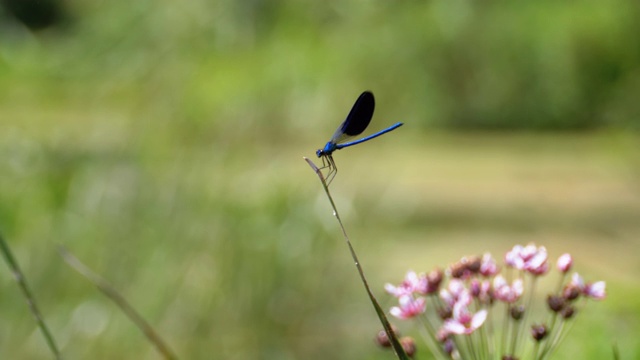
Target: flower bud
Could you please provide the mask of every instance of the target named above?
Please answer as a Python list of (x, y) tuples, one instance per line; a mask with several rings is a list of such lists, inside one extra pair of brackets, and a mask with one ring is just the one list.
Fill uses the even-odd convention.
[(571, 301), (577, 299), (580, 295), (582, 291), (579, 287), (571, 284), (569, 284), (564, 288), (563, 292), (563, 296), (566, 300)]
[[(391, 347), (391, 342), (388, 336), (386, 331), (384, 329), (379, 331), (375, 339), (376, 343), (382, 347)], [(397, 327), (393, 325), (391, 325), (392, 330), (396, 336), (399, 336), (399, 333)]]
[(472, 256), (468, 258), (467, 259), (467, 269), (474, 274), (479, 272), (480, 269), (482, 264), (482, 259), (478, 256)]
[(416, 352), (417, 348), (414, 339), (410, 337), (404, 337), (399, 340), (402, 347), (407, 355), (411, 358), (413, 358)]
[(444, 352), (449, 355), (451, 356), (456, 349), (454, 341), (450, 338), (446, 339), (448, 340), (445, 340), (443, 347)]
[(549, 295), (547, 299), (547, 303), (550, 309), (554, 312), (558, 312), (563, 309), (565, 305), (565, 301), (564, 298), (557, 296), (553, 295)]
[(450, 337), (450, 333), (446, 330), (444, 328), (440, 328), (436, 334), (436, 339), (438, 342), (443, 343), (449, 339)]
[(453, 315), (453, 310), (450, 306), (446, 305), (439, 308), (438, 309), (438, 314), (440, 318), (444, 320), (447, 319), (451, 318)]
[(467, 265), (462, 261), (460, 261), (451, 265), (449, 269), (452, 278), (461, 279), (459, 278), (464, 278), (468, 273)]
[(479, 279), (473, 278), (469, 284), (469, 290), (471, 295), (475, 298), (479, 297), (480, 294), (482, 289), (481, 288), (482, 283), (478, 280)]
[(560, 315), (565, 319), (570, 319), (575, 313), (575, 308), (572, 306), (567, 306), (561, 310)]
[(539, 342), (543, 339), (549, 334), (545, 325), (537, 325), (533, 324), (531, 328), (531, 332), (532, 336), (535, 340)]
[(520, 305), (518, 306), (512, 306), (510, 309), (510, 314), (512, 318), (516, 320), (520, 320), (522, 317), (525, 311), (525, 310), (524, 306)]
[(573, 260), (570, 254), (567, 253), (560, 256), (557, 261), (557, 267), (559, 271), (563, 273), (567, 273), (571, 268), (573, 261)]
[(436, 268), (427, 274), (427, 277), (428, 289), (430, 289), (429, 293), (434, 293), (435, 291), (436, 293), (439, 288), (443, 278), (444, 274), (442, 270), (438, 268)]

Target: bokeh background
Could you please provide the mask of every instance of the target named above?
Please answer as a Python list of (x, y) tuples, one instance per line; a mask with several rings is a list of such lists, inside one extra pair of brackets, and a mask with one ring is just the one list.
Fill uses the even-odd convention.
[[(402, 120), (406, 126), (373, 141), (335, 154), (340, 171), (331, 188), (370, 281), (385, 308), (393, 304), (382, 288), (384, 282), (399, 282), (407, 269), (426, 271), (458, 260), (461, 256), (491, 251), (498, 258), (514, 245), (532, 242), (547, 246), (553, 261), (565, 251), (574, 254), (577, 270), (589, 280), (607, 280), (609, 299), (586, 307), (556, 358), (605, 359), (616, 343), (623, 359), (639, 359), (640, 307), (640, 135), (640, 3), (632, 0), (570, 1), (325, 1), (308, 3), (292, 0), (264, 1), (18, 1), (4, 0), (0, 13), (0, 229), (15, 252), (50, 327), (67, 359), (158, 359), (156, 351), (114, 305), (58, 257), (55, 244), (62, 244), (113, 285), (139, 310), (183, 359), (391, 359), (392, 355), (375, 347), (372, 339), (380, 328), (317, 179), (303, 159), (325, 144), (362, 90), (373, 90), (378, 104), (369, 132)], [(0, 273), (0, 357), (4, 359), (41, 359), (51, 357), (6, 266)], [(395, 321), (406, 334), (418, 335), (411, 324)], [(422, 344), (419, 359), (430, 358)]]

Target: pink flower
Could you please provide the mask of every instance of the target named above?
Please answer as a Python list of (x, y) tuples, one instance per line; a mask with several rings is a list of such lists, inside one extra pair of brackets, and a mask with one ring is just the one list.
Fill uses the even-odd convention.
[(515, 245), (510, 252), (505, 253), (505, 262), (507, 266), (518, 269), (522, 270), (524, 266), (524, 262), (520, 254), (521, 254), (524, 248), (520, 245)]
[(463, 281), (458, 279), (451, 279), (448, 285), (447, 289), (442, 289), (440, 292), (440, 296), (443, 301), (449, 306), (453, 307), (455, 303), (459, 301), (463, 296), (469, 296), (469, 291), (465, 287)]
[(548, 255), (545, 247), (541, 246), (535, 254), (530, 258), (525, 261), (525, 270), (534, 275), (542, 275), (546, 273), (549, 269), (548, 260)]
[(606, 285), (604, 281), (600, 281), (592, 284), (587, 284), (584, 288), (583, 292), (585, 296), (589, 297), (596, 300), (601, 300), (605, 298), (606, 296), (605, 288), (606, 290)]
[(557, 263), (557, 267), (559, 271), (563, 273), (567, 273), (571, 268), (572, 266), (573, 260), (570, 254), (566, 253), (565, 253), (558, 258)]
[(488, 303), (490, 299), (491, 295), (491, 281), (487, 280), (482, 281), (478, 279), (472, 279), (469, 284), (470, 292), (473, 297), (478, 299), (482, 302)]
[(443, 329), (450, 334), (468, 335), (472, 333), (482, 325), (486, 319), (487, 315), (487, 310), (481, 310), (474, 314), (469, 311), (468, 306), (465, 302), (458, 302), (454, 305), (453, 312), (453, 317), (444, 321)]
[[(604, 281), (600, 281), (595, 283), (586, 283), (585, 285), (584, 279), (577, 273), (573, 273), (571, 280), (564, 290), (564, 297), (566, 298), (573, 299), (577, 298), (580, 293), (590, 298), (597, 300), (603, 300), (606, 296), (606, 285)], [(570, 296), (572, 294), (575, 296)]]
[(414, 299), (411, 295), (404, 295), (399, 298), (399, 306), (395, 306), (390, 309), (390, 314), (398, 318), (403, 320), (412, 318), (422, 313), (426, 310), (426, 301), (424, 298), (420, 297)]
[(515, 268), (519, 270), (524, 270), (534, 275), (542, 275), (548, 271), (548, 257), (546, 249), (544, 246), (537, 248), (534, 244), (530, 244), (525, 247), (518, 245), (514, 246), (505, 256), (505, 261), (508, 266)]
[(513, 303), (519, 299), (524, 291), (523, 287), (523, 283), (521, 279), (515, 279), (510, 287), (505, 278), (500, 275), (495, 277), (493, 284), (494, 290), (494, 297), (499, 300), (505, 302), (509, 303)]
[(572, 275), (571, 281), (564, 287), (562, 295), (563, 298), (571, 301), (576, 299), (584, 292), (585, 288), (585, 284), (583, 279), (577, 272)]
[(479, 271), (483, 276), (488, 277), (496, 275), (499, 271), (499, 269), (496, 263), (492, 257), (490, 253), (486, 252), (483, 256), (480, 269)]
[(426, 277), (422, 273), (419, 277), (414, 271), (409, 271), (406, 275), (404, 280), (401, 284), (397, 286), (387, 283), (385, 286), (385, 290), (390, 294), (394, 296), (399, 298), (406, 295), (412, 295), (414, 292), (425, 293), (428, 286)]
[(583, 291), (585, 284), (583, 279), (577, 272), (572, 275), (572, 278), (569, 284), (571, 286), (577, 287), (580, 291)]

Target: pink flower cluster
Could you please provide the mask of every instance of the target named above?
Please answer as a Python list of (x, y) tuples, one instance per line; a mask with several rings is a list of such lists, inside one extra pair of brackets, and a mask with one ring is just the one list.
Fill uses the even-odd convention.
[(439, 298), (437, 306), (443, 320), (439, 333), (441, 337), (446, 338), (451, 334), (470, 334), (483, 324), (487, 316), (487, 311), (483, 309), (476, 312), (471, 311), (474, 299), (479, 299), (484, 302), (491, 300), (491, 282), (487, 279), (482, 280), (478, 277), (492, 277), (500, 271), (490, 254), (485, 254), (482, 259), (476, 257), (464, 259), (448, 268), (448, 274), (453, 277), (449, 282), (447, 287), (439, 291), (444, 274), (441, 270), (437, 269), (427, 274), (409, 271), (405, 277), (404, 281), (398, 285), (386, 284), (385, 288), (388, 293), (398, 298), (398, 306), (391, 307), (390, 314), (400, 319), (410, 319), (424, 313), (427, 307), (426, 296), (433, 296)]
[(572, 277), (571, 282), (566, 286), (564, 291), (565, 293), (570, 289), (574, 288), (578, 290), (581, 294), (589, 298), (597, 300), (603, 300), (606, 296), (606, 285), (604, 281), (600, 281), (593, 283), (585, 283), (582, 277), (578, 273), (574, 273)]
[[(505, 304), (512, 321), (521, 321), (523, 314), (528, 313), (534, 293), (535, 280), (527, 282), (531, 288), (525, 289), (524, 276), (530, 276), (535, 279), (548, 273), (550, 266), (546, 247), (530, 244), (526, 246), (516, 245), (505, 254), (506, 277), (501, 274), (501, 269), (489, 253), (485, 253), (482, 257), (476, 256), (464, 257), (444, 270), (436, 269), (427, 274), (409, 271), (400, 285), (386, 284), (385, 289), (388, 293), (397, 298), (399, 304), (390, 308), (390, 315), (403, 320), (422, 317), (435, 341), (440, 344), (442, 352), (453, 358), (460, 355), (453, 355), (456, 350), (454, 337), (458, 335), (470, 335), (482, 327), (490, 314), (489, 309), (497, 303)], [(604, 282), (587, 283), (576, 273), (566, 285), (559, 287), (555, 295), (549, 295), (547, 302), (549, 308), (565, 320), (574, 315), (574, 300), (581, 296), (598, 300), (604, 299), (606, 295)], [(557, 259), (556, 268), (564, 279), (573, 266), (573, 258), (568, 254), (564, 254)], [(542, 341), (550, 332), (559, 331), (557, 326), (548, 328), (544, 323), (531, 327), (534, 341)], [(433, 309), (433, 315), (426, 314), (429, 309)], [(525, 293), (529, 296), (528, 300), (522, 300)], [(481, 348), (487, 350), (486, 344)], [(449, 280), (443, 285), (444, 279)]]
[(512, 267), (518, 270), (523, 270), (535, 275), (544, 275), (549, 269), (547, 252), (545, 246), (537, 247), (533, 244), (530, 244), (524, 247), (520, 245), (513, 246), (515, 247), (505, 255), (505, 261), (508, 267)]
[(444, 322), (440, 331), (440, 336), (445, 337), (451, 334), (470, 334), (481, 326), (487, 318), (487, 310), (480, 310), (474, 314), (470, 309), (473, 299), (471, 292), (467, 289), (462, 281), (457, 279), (452, 279), (449, 284), (448, 288), (441, 290), (440, 297), (446, 305), (447, 309), (451, 309), (451, 316), (444, 319)]
[(494, 278), (493, 285), (493, 297), (498, 300), (502, 301), (506, 303), (514, 303), (519, 300), (522, 295), (524, 291), (523, 279), (515, 279), (510, 285), (507, 281), (502, 275), (499, 275)]
[(391, 308), (390, 313), (394, 316), (400, 319), (407, 319), (412, 318), (424, 312), (426, 308), (426, 300), (423, 296), (434, 293), (438, 288), (442, 279), (442, 272), (439, 270), (435, 270), (428, 274), (418, 274), (412, 270), (407, 273), (403, 282), (397, 286), (390, 284), (385, 284), (385, 290), (390, 294), (398, 298), (399, 305)]

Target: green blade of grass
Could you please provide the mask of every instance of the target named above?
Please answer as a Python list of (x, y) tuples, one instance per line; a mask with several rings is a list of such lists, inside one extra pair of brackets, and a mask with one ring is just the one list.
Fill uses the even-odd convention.
[(127, 302), (125, 298), (121, 295), (104, 279), (91, 270), (65, 248), (59, 245), (58, 250), (60, 255), (66, 263), (96, 286), (102, 293), (113, 301), (123, 312), (143, 333), (162, 355), (165, 359), (172, 360), (176, 360), (177, 357), (162, 338), (157, 333), (135, 309)]
[(36, 321), (37, 325), (46, 341), (46, 343), (56, 359), (61, 359), (61, 356), (55, 341), (44, 320), (43, 317), (38, 308), (34, 297), (26, 282), (26, 279), (12, 253), (2, 234), (0, 234), (0, 250), (15, 279), (18, 284), (21, 291), (26, 300), (30, 310)]

